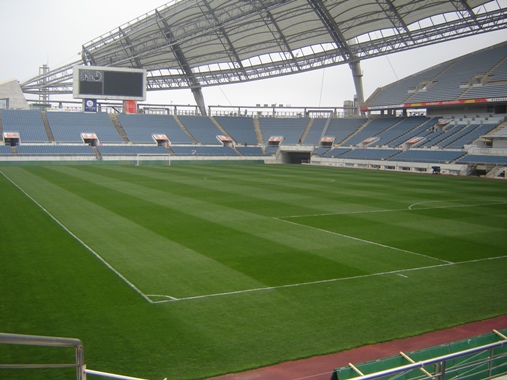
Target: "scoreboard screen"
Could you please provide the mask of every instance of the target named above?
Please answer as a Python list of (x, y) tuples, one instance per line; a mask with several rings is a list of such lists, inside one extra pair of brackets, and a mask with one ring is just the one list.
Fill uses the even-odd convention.
[(119, 100), (146, 100), (146, 70), (126, 68), (103, 67), (95, 66), (75, 66), (73, 73), (73, 97), (82, 99), (89, 98)]

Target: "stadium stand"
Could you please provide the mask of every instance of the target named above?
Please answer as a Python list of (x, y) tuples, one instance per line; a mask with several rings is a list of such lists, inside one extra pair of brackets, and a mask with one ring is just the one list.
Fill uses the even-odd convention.
[(452, 162), (456, 160), (465, 154), (465, 152), (459, 151), (452, 151), (420, 150), (411, 150), (413, 149), (402, 152), (389, 160), (394, 161), (416, 162), (437, 163), (447, 163)]
[(326, 136), (331, 136), (335, 138), (335, 144), (340, 144), (350, 136), (356, 132), (367, 120), (363, 118), (350, 118), (342, 119), (336, 118), (331, 120), (328, 127), (326, 131), (324, 132)]
[(265, 154), (264, 153), (261, 147), (251, 147), (237, 146), (236, 149), (241, 155), (246, 156), (262, 156)]
[(507, 165), (507, 156), (487, 155), (475, 155), (469, 154), (457, 160), (457, 163), (472, 164), (488, 164), (503, 165)]
[(56, 141), (62, 143), (83, 143), (81, 133), (95, 133), (101, 143), (122, 143), (123, 140), (117, 131), (106, 113), (89, 113), (67, 112), (48, 112), (47, 117), (50, 127)]
[(332, 158), (343, 156), (342, 155), (345, 153), (351, 150), (349, 149), (351, 148), (335, 148), (333, 149), (328, 151), (322, 156)]
[[(248, 159), (258, 158), (272, 162), (297, 163), (284, 160), (292, 148), (297, 155), (302, 148), (313, 163), (342, 165), (349, 167), (428, 172), (428, 164), (448, 165), (446, 173), (457, 175), (468, 175), (475, 164), (486, 164), (489, 170), (495, 165), (506, 165), (503, 152), (507, 150), (507, 111), (505, 104), (499, 107), (480, 104), (475, 109), (470, 106), (476, 99), (458, 108), (459, 100), (472, 96), (505, 96), (502, 89), (507, 79), (507, 42), (441, 64), (396, 82), (375, 92), (367, 102), (368, 106), (375, 104), (393, 108), (388, 113), (370, 114), (366, 117), (337, 117), (336, 113), (325, 117), (301, 117), (307, 112), (293, 113), (299, 117), (263, 116), (257, 111), (251, 115), (208, 116), (153, 114), (123, 114), (12, 110), (1, 110), (2, 133), (19, 133), (19, 137), (4, 135), (4, 144), (17, 146), (1, 146), (0, 155), (4, 161), (10, 160), (53, 156), (78, 157), (88, 160), (95, 155), (97, 160), (146, 155), (170, 155), (178, 159), (198, 157)], [(442, 99), (453, 103), (448, 107), (430, 107), (424, 112), (407, 112), (406, 107), (413, 107), (414, 101), (432, 101)], [(83, 146), (83, 133), (96, 134), (98, 141), (84, 141), (95, 147)], [(153, 135), (165, 135), (169, 140), (167, 146), (157, 146), (163, 139), (155, 139)], [(218, 140), (221, 135), (232, 138), (231, 142)], [(279, 137), (281, 141), (270, 141), (270, 137)], [(489, 156), (487, 148), (494, 148)], [(479, 98), (479, 103), (488, 100)]]
[(8, 156), (12, 155), (12, 151), (10, 147), (9, 146), (1, 145), (0, 146), (0, 156)]
[(27, 155), (38, 156), (95, 156), (96, 154), (90, 146), (86, 145), (19, 145), (17, 148), (17, 153), (21, 156)]
[(258, 143), (254, 125), (253, 124), (253, 119), (249, 117), (227, 116), (215, 116), (215, 119), (236, 143), (240, 145), (257, 145)]
[[(347, 139), (346, 144), (353, 146), (357, 145), (361, 143), (365, 140), (376, 136), (390, 128), (395, 124), (401, 120), (397, 118), (389, 118), (381, 118), (373, 119), (361, 130), (355, 134), (348, 140)], [(373, 145), (377, 145), (377, 143), (373, 141)]]
[(129, 140), (133, 143), (139, 144), (154, 143), (152, 135), (155, 134), (162, 134), (167, 136), (171, 143), (180, 144), (190, 144), (193, 142), (184, 132), (177, 123), (174, 117), (165, 115), (153, 115), (135, 114), (137, 115), (118, 114), (117, 117)]
[(260, 126), (265, 140), (267, 140), (273, 136), (284, 136), (283, 143), (286, 144), (295, 144), (300, 143), (304, 132), (308, 124), (309, 120), (308, 118), (281, 118), (268, 117), (260, 119)]
[(176, 156), (239, 156), (231, 147), (205, 146), (172, 146), (171, 149)]
[(379, 139), (375, 143), (376, 146), (392, 146), (391, 142), (396, 140), (400, 138), (401, 136), (406, 134), (421, 125), (428, 121), (426, 117), (417, 116), (419, 117), (414, 117), (404, 118), (396, 123), (390, 128), (386, 130), (378, 135)]
[(2, 110), (1, 113), (3, 129), (4, 132), (18, 132), (20, 135), (21, 142), (28, 143), (48, 143), (49, 141), (44, 125), (40, 111), (32, 110)]
[(179, 116), (178, 118), (188, 131), (196, 140), (202, 144), (217, 145), (221, 144), (219, 140), (217, 139), (217, 135), (221, 135), (223, 134), (211, 120), (211, 119), (207, 117), (197, 116)]
[(487, 97), (505, 96), (507, 84), (503, 83), (507, 71), (506, 50), (507, 43), (502, 43), (440, 64), (418, 73), (402, 79), (383, 88), (366, 101), (366, 105), (371, 108), (423, 102), (449, 101), (463, 99), (471, 99)]
[(314, 119), (310, 129), (307, 134), (303, 142), (305, 144), (313, 145), (318, 146), (322, 137), (324, 137), (324, 133), (326, 129), (333, 119), (328, 118), (324, 119), (322, 118)]
[(387, 144), (391, 147), (396, 147), (409, 140), (415, 137), (423, 137), (431, 132), (432, 128), (437, 122), (437, 118), (430, 118), (415, 128), (393, 140)]
[(161, 146), (144, 146), (128, 145), (123, 146), (101, 146), (97, 148), (102, 156), (134, 156), (140, 154), (155, 154), (168, 155), (169, 151), (165, 147)]
[(352, 159), (369, 160), (384, 160), (396, 155), (401, 152), (401, 150), (387, 149), (353, 149), (349, 151), (342, 154), (340, 158)]

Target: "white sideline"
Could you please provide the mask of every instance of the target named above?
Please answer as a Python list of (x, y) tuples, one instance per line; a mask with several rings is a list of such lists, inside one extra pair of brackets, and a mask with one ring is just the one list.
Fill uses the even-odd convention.
[(107, 267), (121, 279), (130, 287), (140, 295), (148, 302), (152, 303), (152, 301), (139, 289), (110, 264), (96, 252), (70, 230), (47, 210), (32, 197), (13, 181), (4, 173), (0, 170), (0, 174), (5, 178), (24, 194), (28, 198), (34, 203), (63, 229), (71, 236), (103, 263)]

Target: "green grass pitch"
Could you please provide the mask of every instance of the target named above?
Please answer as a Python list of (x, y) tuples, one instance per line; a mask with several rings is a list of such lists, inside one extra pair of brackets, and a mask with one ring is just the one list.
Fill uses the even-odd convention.
[[(153, 379), (192, 379), (208, 377), (419, 334), (507, 313), (507, 181), (289, 165), (229, 165), (114, 166), (110, 165), (0, 166), (0, 332), (81, 338), (84, 343), (87, 368)], [(0, 347), (0, 363), (29, 361), (25, 351), (6, 346)], [(10, 378), (26, 378), (28, 372), (7, 370)], [(30, 353), (40, 361), (54, 354), (38, 351)]]

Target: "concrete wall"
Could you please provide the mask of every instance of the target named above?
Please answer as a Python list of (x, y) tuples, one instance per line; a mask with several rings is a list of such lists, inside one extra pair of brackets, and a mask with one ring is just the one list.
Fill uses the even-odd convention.
[(8, 99), (8, 109), (21, 109), (28, 110), (29, 106), (26, 100), (19, 84), (17, 80), (13, 79), (4, 82), (0, 82), (0, 99)]

